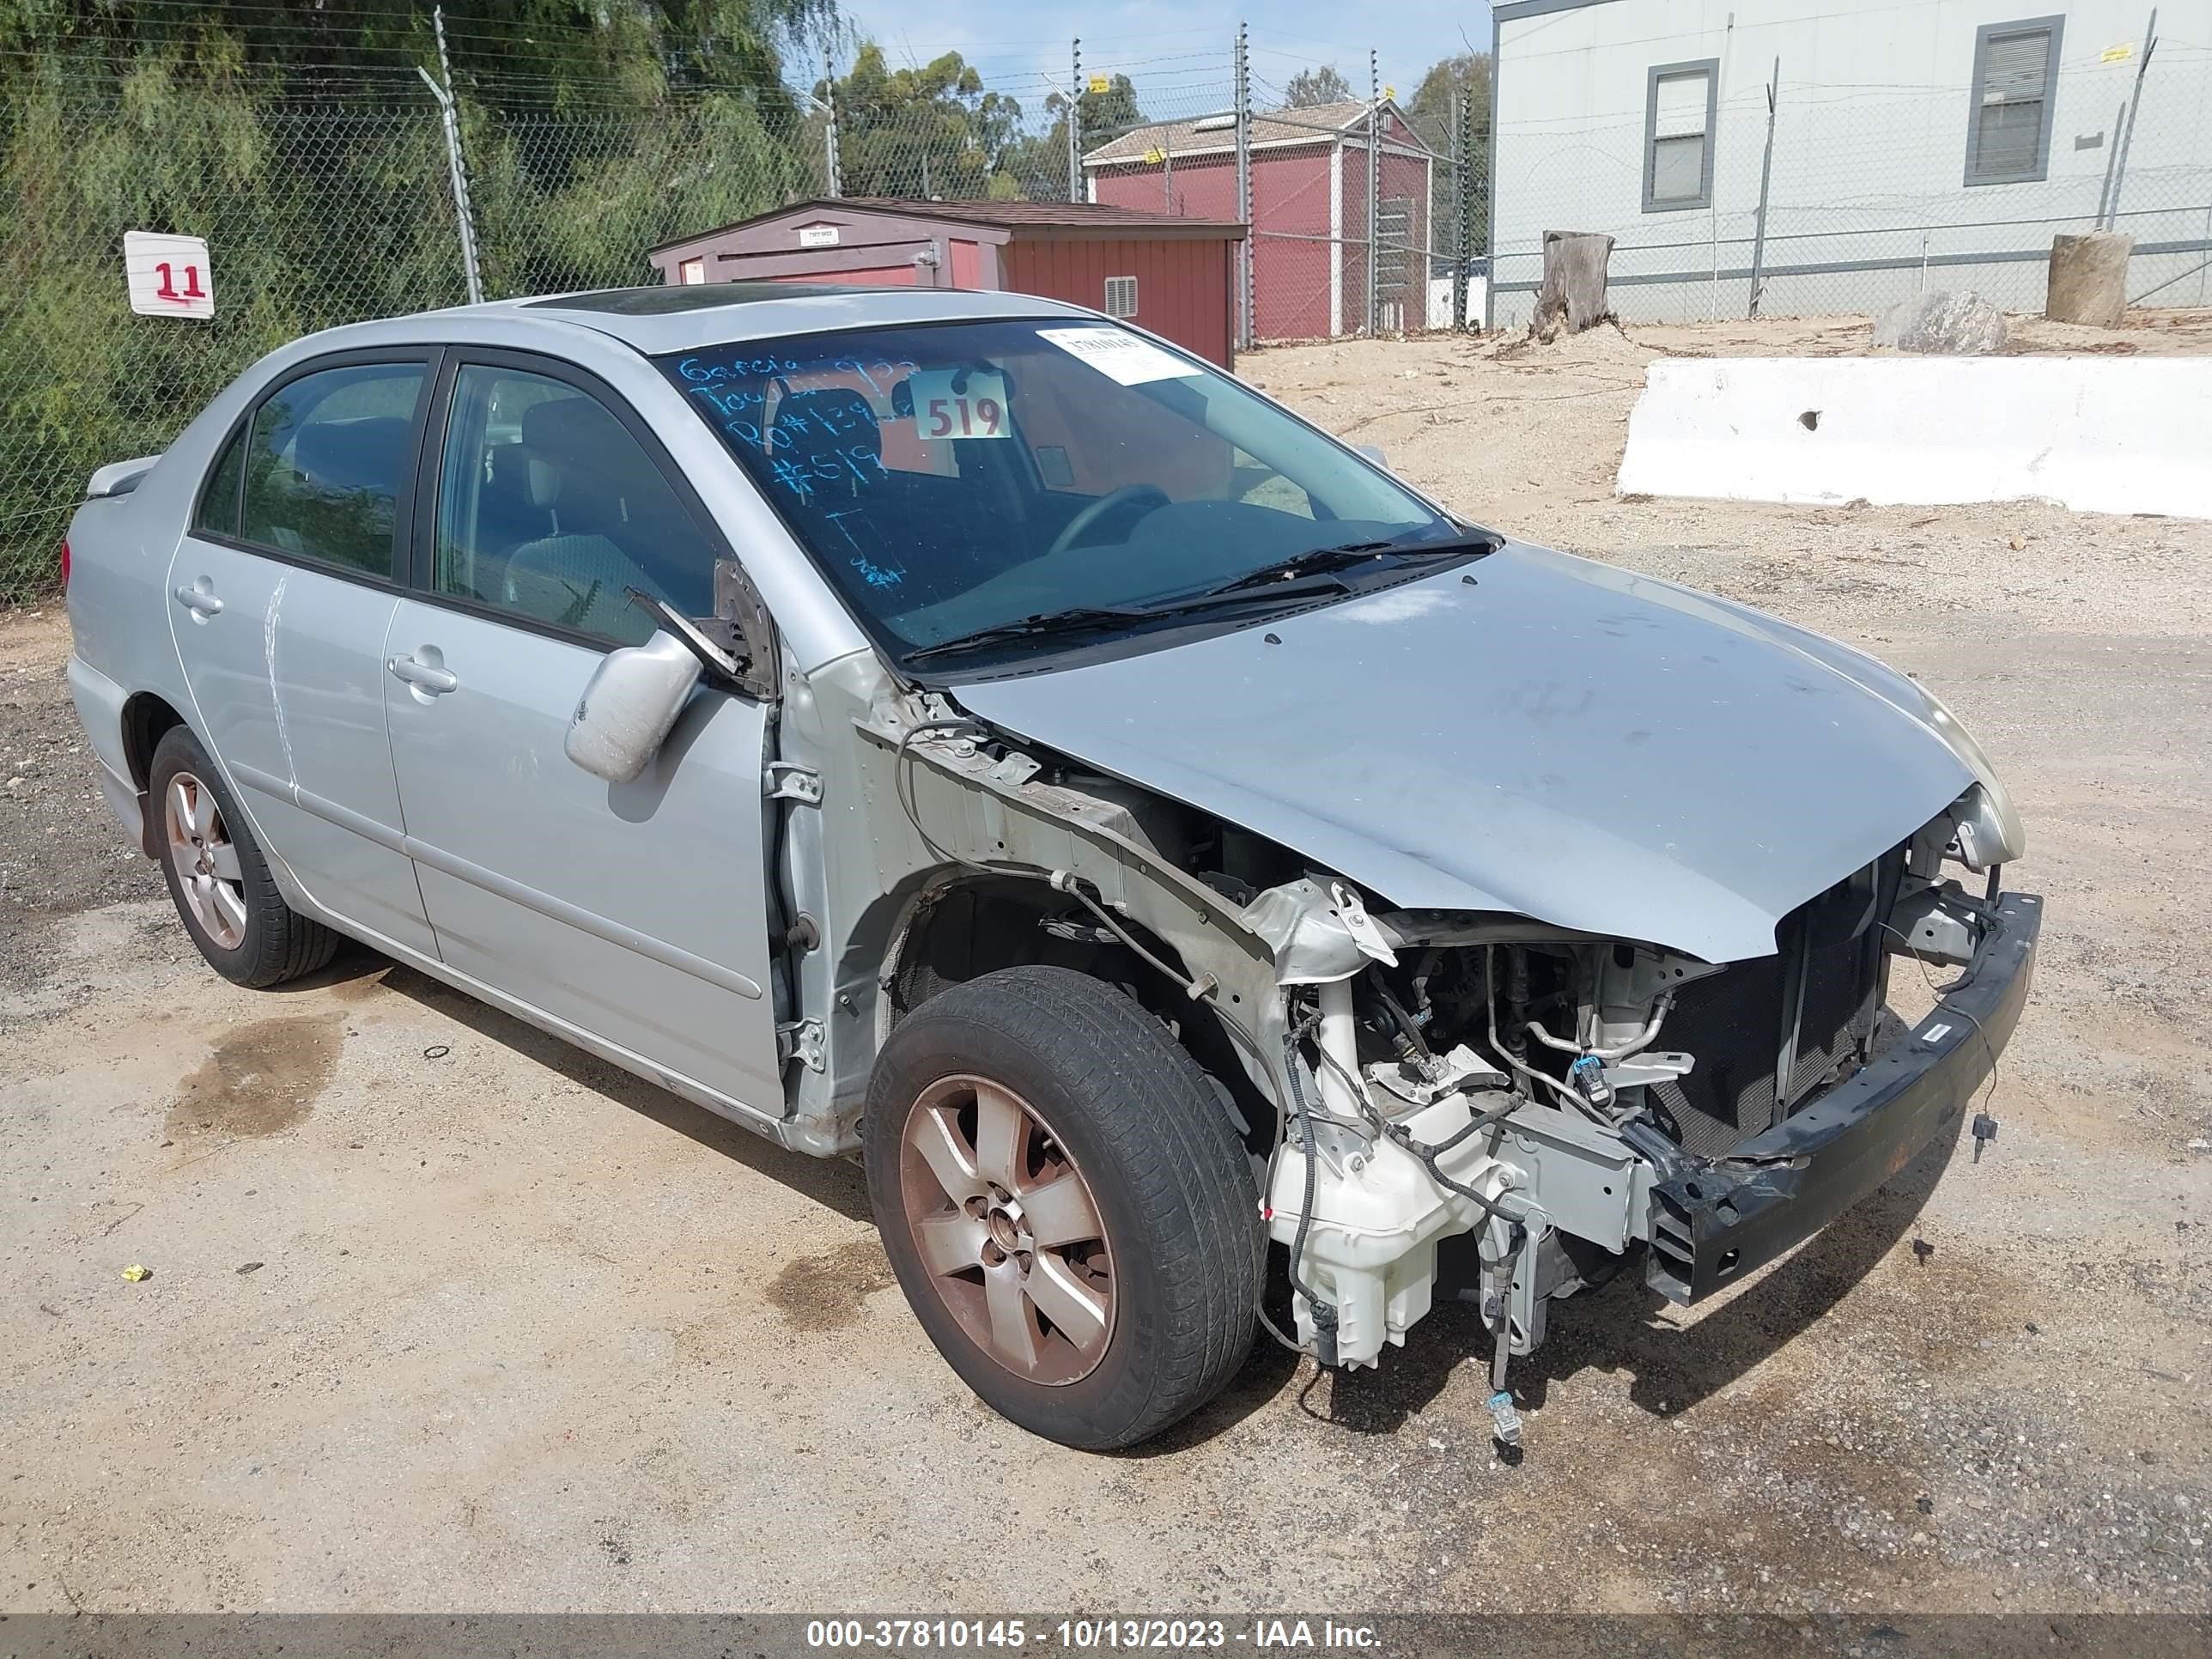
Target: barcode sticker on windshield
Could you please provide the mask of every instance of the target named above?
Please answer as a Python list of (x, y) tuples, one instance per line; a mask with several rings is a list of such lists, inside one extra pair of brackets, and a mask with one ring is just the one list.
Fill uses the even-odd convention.
[(1132, 386), (1169, 378), (1195, 376), (1202, 372), (1198, 366), (1182, 361), (1139, 337), (1116, 329), (1102, 327), (1040, 328), (1039, 337), (1066, 351), (1121, 385)]
[(1002, 438), (1011, 435), (1004, 377), (991, 370), (955, 368), (917, 370), (909, 379), (917, 435), (927, 440)]

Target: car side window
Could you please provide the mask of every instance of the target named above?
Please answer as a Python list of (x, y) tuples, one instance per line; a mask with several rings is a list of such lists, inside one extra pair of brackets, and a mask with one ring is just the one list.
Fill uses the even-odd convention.
[(627, 597), (632, 587), (663, 599), (688, 617), (712, 615), (714, 548), (653, 459), (615, 413), (596, 397), (568, 381), (512, 368), (463, 364), (455, 379), (441, 465), (431, 590), (618, 645), (642, 643), (657, 624)]
[(192, 526), (193, 531), (235, 538), (240, 532), (240, 487), (246, 439), (245, 431), (235, 432), (222, 449), (205, 483)]
[(397, 507), (406, 471), (416, 404), (427, 371), (422, 363), (352, 365), (319, 371), (283, 385), (260, 404), (245, 436), (242, 538), (276, 550), (389, 580), (394, 575)]

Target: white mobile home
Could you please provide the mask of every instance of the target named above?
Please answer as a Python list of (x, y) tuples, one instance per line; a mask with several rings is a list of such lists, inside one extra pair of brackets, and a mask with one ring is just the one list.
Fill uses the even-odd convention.
[(1749, 315), (1756, 269), (1761, 315), (1868, 313), (1925, 288), (1971, 288), (2009, 310), (2040, 309), (2051, 236), (2092, 228), (2103, 207), (2136, 240), (2128, 291), (2154, 304), (2201, 304), (2212, 292), (2212, 0), (2160, 0), (2155, 46), (2146, 60), (2148, 0), (1504, 0), (1497, 5), (1492, 225), (1493, 324), (1525, 322), (1540, 276), (1546, 230), (1600, 232), (1613, 236), (1613, 308), (1626, 320), (1689, 320)]

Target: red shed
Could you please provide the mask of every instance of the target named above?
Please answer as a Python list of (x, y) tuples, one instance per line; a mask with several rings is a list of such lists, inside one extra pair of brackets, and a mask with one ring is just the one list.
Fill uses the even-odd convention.
[[(1360, 332), (1365, 328), (1368, 104), (1361, 100), (1255, 113), (1250, 123), (1254, 335), (1263, 341), (1316, 338)], [(1142, 210), (1234, 217), (1237, 207), (1234, 118), (1216, 117), (1137, 127), (1088, 152), (1083, 162), (1094, 202)], [(1380, 327), (1386, 331), (1427, 327), (1430, 207), (1437, 157), (1391, 100), (1378, 106), (1377, 228), (1382, 252), (1377, 266)]]
[(670, 284), (754, 279), (1018, 291), (1078, 303), (1138, 324), (1226, 368), (1231, 364), (1234, 337), (1234, 246), (1246, 234), (1237, 222), (1093, 204), (843, 198), (805, 202), (655, 247), (647, 257)]

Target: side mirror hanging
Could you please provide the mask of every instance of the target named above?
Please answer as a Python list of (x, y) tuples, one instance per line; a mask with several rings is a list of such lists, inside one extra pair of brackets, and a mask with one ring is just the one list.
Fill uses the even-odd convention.
[(705, 670), (691, 643), (663, 628), (642, 645), (611, 650), (595, 670), (572, 715), (564, 739), (564, 753), (580, 768), (613, 784), (633, 781), (651, 764)]
[(657, 631), (645, 644), (611, 651), (595, 671), (574, 712), (564, 740), (564, 753), (581, 769), (613, 783), (633, 781), (651, 764), (702, 674), (765, 702), (775, 696), (780, 668), (775, 627), (750, 579), (735, 560), (721, 560), (714, 567), (715, 617), (702, 623), (684, 616), (660, 598), (631, 587), (629, 599), (655, 618)]

